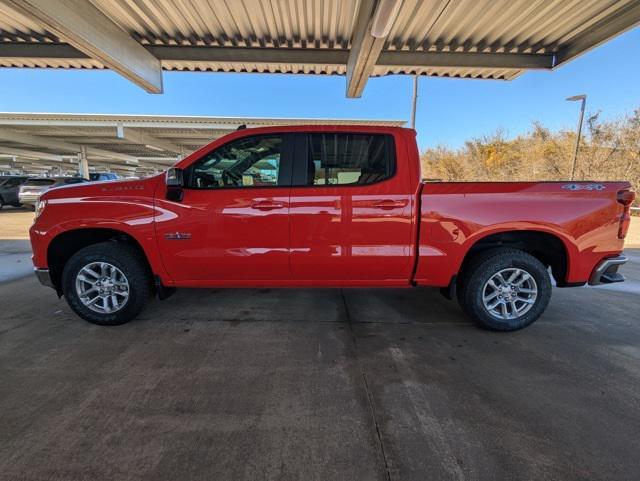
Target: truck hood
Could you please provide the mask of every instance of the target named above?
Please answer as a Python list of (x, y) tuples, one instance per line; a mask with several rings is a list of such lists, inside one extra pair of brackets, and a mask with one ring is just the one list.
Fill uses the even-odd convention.
[(154, 191), (157, 184), (163, 176), (159, 175), (145, 179), (105, 181), (76, 184), (52, 188), (48, 190), (41, 196), (41, 200), (95, 198), (108, 197), (153, 197)]

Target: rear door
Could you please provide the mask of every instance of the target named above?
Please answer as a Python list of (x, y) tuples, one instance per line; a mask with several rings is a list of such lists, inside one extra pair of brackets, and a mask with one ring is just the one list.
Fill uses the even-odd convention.
[(156, 231), (163, 262), (172, 279), (186, 285), (251, 285), (290, 280), (289, 259), (289, 196), (291, 173), (291, 136), (287, 134), (269, 134), (241, 137), (224, 144), (193, 163), (185, 172), (185, 185), (182, 202), (172, 202), (160, 197), (156, 200), (163, 214), (156, 218)]
[(290, 205), (291, 231), (291, 269), (293, 278), (304, 284), (368, 285), (385, 283), (392, 284), (408, 281), (412, 266), (412, 215), (414, 199), (411, 190), (411, 178), (402, 149), (398, 149), (401, 140), (390, 134), (338, 132), (333, 131), (297, 134)]

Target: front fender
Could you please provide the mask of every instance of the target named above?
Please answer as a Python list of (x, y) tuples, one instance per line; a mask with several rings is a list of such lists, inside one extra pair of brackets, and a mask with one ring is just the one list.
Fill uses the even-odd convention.
[(34, 266), (38, 268), (48, 268), (48, 250), (52, 241), (61, 234), (75, 230), (94, 229), (104, 229), (120, 232), (133, 238), (141, 247), (154, 273), (160, 276), (163, 281), (169, 280), (157, 250), (154, 225), (155, 218), (162, 214), (156, 211), (152, 197), (136, 197), (112, 198), (90, 197), (47, 199), (47, 205), (42, 213), (30, 228), (30, 237), (32, 245)]

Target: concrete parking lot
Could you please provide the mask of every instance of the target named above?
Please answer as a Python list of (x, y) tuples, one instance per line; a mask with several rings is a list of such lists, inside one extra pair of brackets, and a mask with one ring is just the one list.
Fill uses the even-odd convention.
[[(168, 479), (413, 480), (436, 479), (638, 479), (640, 462), (640, 249), (630, 249), (626, 284), (594, 288), (556, 289), (544, 318), (525, 330), (507, 334), (480, 331), (464, 317), (456, 304), (443, 299), (436, 290), (182, 290), (165, 302), (154, 301), (138, 320), (116, 328), (102, 328), (79, 320), (51, 290), (38, 285), (35, 278), (17, 273), (0, 285), (0, 479), (72, 479), (111, 480)], [(1, 248), (27, 257), (28, 244), (15, 239)]]

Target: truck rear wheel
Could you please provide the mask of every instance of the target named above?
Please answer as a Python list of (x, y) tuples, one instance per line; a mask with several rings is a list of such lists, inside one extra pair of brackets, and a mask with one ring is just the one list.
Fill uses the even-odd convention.
[(82, 318), (92, 323), (100, 325), (119, 325), (129, 321), (142, 311), (152, 293), (151, 278), (145, 265), (139, 258), (140, 254), (135, 248), (124, 243), (109, 241), (91, 245), (80, 250), (71, 257), (64, 267), (62, 278), (63, 293), (71, 309)]
[(458, 288), (458, 300), (464, 312), (483, 327), (491, 330), (511, 331), (523, 328), (537, 320), (547, 307), (551, 296), (551, 284), (549, 275), (544, 265), (537, 259), (524, 251), (508, 248), (497, 248), (483, 252), (470, 262), (461, 276)]

